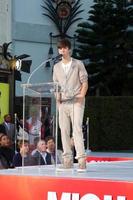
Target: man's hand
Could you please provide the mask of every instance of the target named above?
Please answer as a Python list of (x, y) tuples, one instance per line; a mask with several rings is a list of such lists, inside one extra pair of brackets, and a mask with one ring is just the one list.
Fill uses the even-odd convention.
[(82, 104), (85, 96), (88, 89), (88, 82), (83, 82), (81, 88), (80, 94), (76, 95), (76, 102)]
[(84, 99), (84, 96), (80, 94), (76, 96), (76, 102), (80, 104), (82, 104)]

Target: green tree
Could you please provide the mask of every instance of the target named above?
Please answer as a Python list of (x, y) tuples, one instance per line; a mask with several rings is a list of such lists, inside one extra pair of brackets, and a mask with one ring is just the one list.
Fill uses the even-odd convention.
[(77, 47), (75, 51), (77, 57), (85, 61), (86, 68), (88, 72), (90, 79), (90, 94), (95, 95), (101, 95), (108, 96), (115, 95), (113, 96), (129, 95), (133, 95), (133, 7), (125, 5), (124, 1), (120, 0), (94, 0), (94, 3), (89, 12), (88, 11), (89, 16), (88, 20), (79, 24), (76, 31), (77, 35)]

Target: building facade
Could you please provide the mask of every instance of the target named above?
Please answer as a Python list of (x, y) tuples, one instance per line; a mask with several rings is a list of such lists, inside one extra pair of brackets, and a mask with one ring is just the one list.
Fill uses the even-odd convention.
[[(48, 59), (48, 53), (50, 45), (50, 39), (49, 35), (51, 32), (55, 35), (58, 34), (58, 30), (52, 20), (47, 17), (43, 15), (44, 10), (42, 7), (45, 1), (41, 0), (0, 0), (0, 23), (3, 28), (0, 31), (0, 43), (8, 42), (12, 41), (11, 47), (11, 51), (13, 55), (17, 55), (26, 54), (30, 55), (30, 59), (32, 59), (32, 64), (30, 70), (30, 74), (21, 71), (22, 81), (15, 81), (14, 90), (14, 94), (16, 98), (16, 108), (20, 107), (22, 102), (23, 91), (21, 85), (21, 84), (26, 83), (31, 73), (43, 62)], [(43, 66), (30, 78), (30, 83), (43, 83), (52, 81), (52, 62), (50, 67)], [(80, 17), (84, 19), (88, 19), (88, 11), (94, 0), (85, 0), (81, 2), (82, 6), (81, 7), (84, 11), (82, 12)], [(81, 21), (78, 21), (72, 25), (68, 31), (69, 35), (73, 36), (77, 27), (77, 24)], [(52, 38), (53, 46), (53, 56), (57, 56), (57, 50), (56, 45), (58, 38)], [(17, 111), (10, 108), (11, 112)], [(14, 106), (13, 102), (10, 107)], [(50, 1), (53, 3), (55, 2), (52, 0)]]

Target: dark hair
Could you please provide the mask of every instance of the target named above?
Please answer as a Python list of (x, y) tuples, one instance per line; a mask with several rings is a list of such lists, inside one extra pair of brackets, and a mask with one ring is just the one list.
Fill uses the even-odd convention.
[(21, 148), (23, 144), (29, 144), (29, 141), (27, 140), (19, 140), (18, 143), (19, 148)]
[(67, 48), (71, 49), (71, 42), (67, 39), (61, 39), (58, 43), (57, 45), (58, 49), (69, 47)]
[(3, 133), (1, 133), (0, 138), (0, 142), (4, 136), (5, 136), (9, 137), (5, 134)]
[(4, 119), (7, 119), (5, 118), (9, 116), (11, 119), (11, 114), (5, 114), (4, 117)]
[(39, 140), (39, 137), (35, 137), (34, 140), (34, 145), (38, 145), (37, 144)]
[(55, 143), (55, 140), (53, 136), (48, 136), (45, 138), (46, 144), (47, 144), (49, 140), (53, 140)]

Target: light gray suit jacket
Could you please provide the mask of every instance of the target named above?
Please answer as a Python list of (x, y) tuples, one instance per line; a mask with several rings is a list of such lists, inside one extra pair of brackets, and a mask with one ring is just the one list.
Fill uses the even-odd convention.
[(88, 75), (83, 63), (79, 60), (72, 58), (72, 63), (69, 71), (67, 75), (65, 73), (62, 66), (62, 62), (61, 61), (56, 64), (55, 64), (53, 72), (53, 80), (54, 82), (58, 82), (61, 87), (61, 95), (62, 100), (66, 100), (74, 98), (77, 94), (79, 94), (81, 89), (82, 83), (87, 81), (88, 79)]

